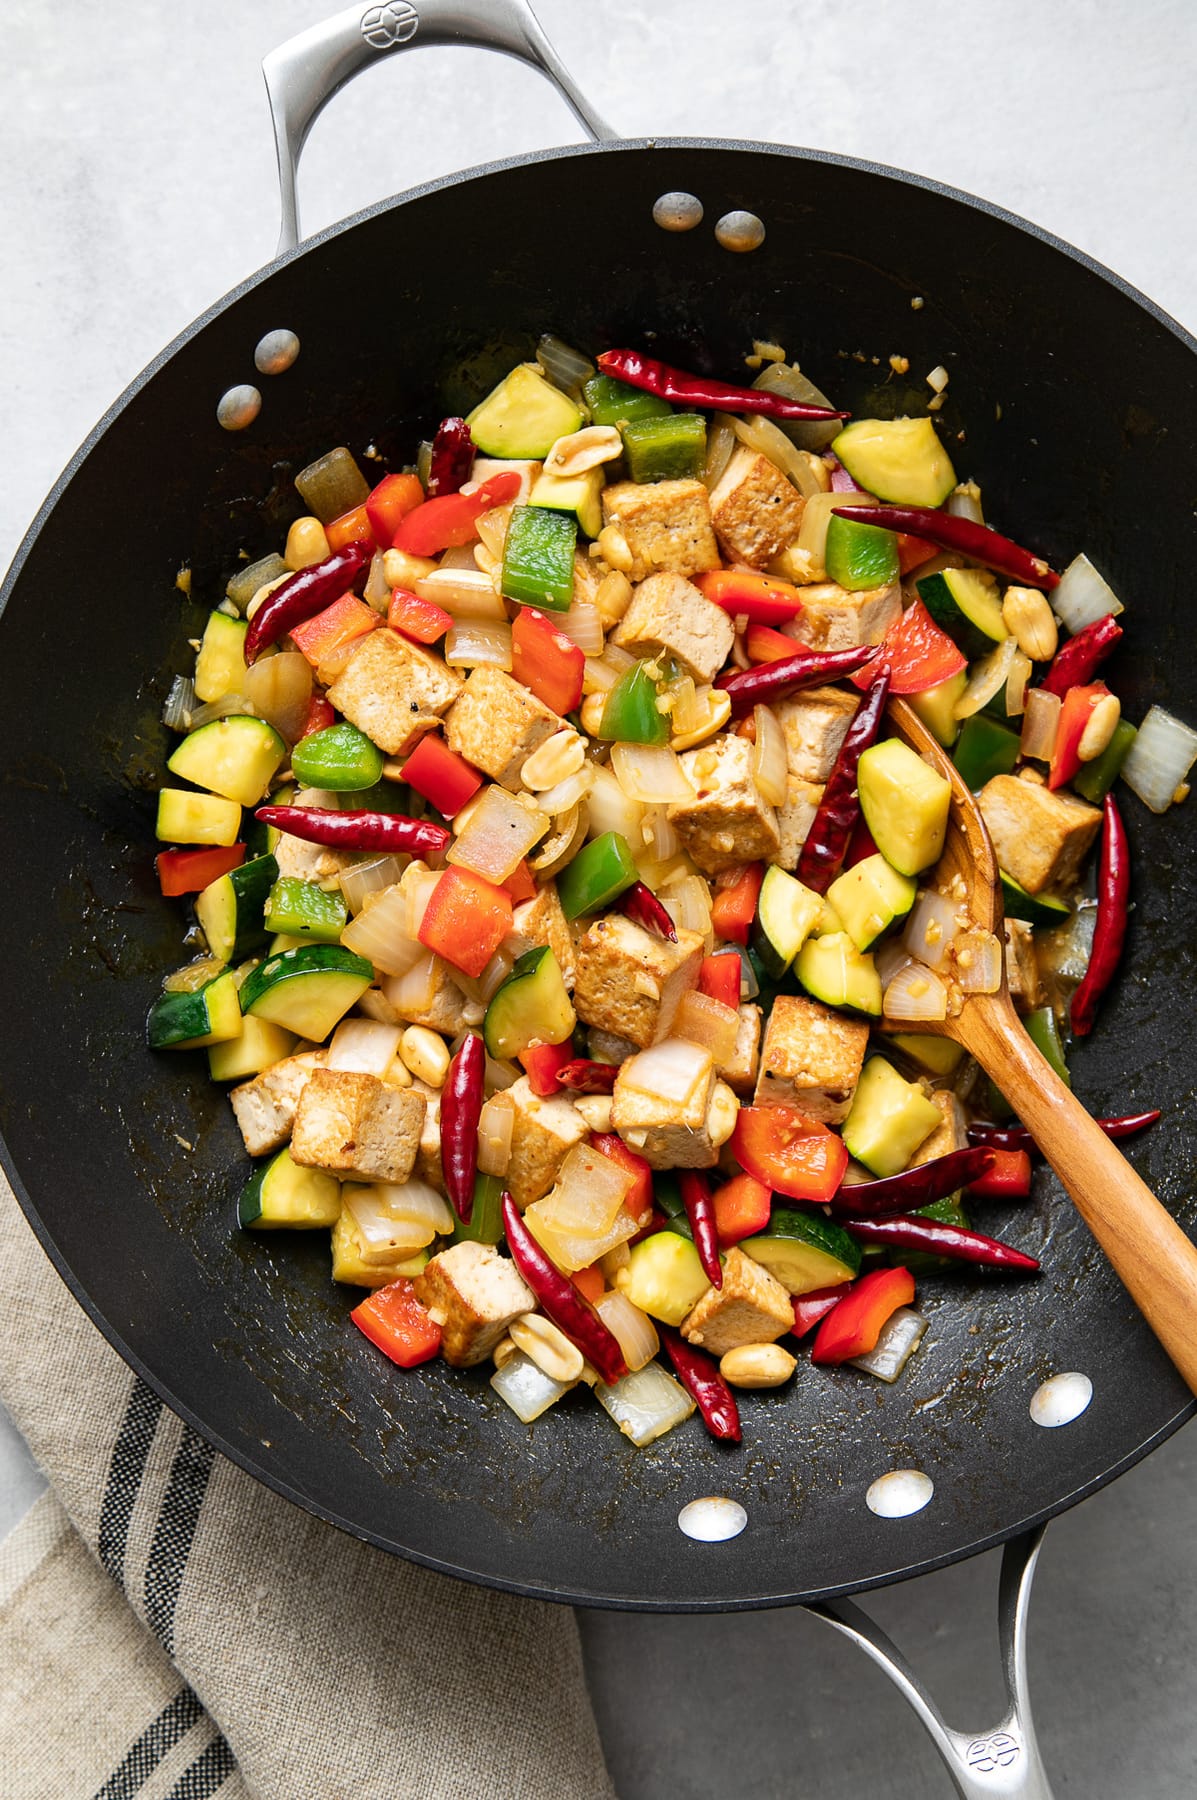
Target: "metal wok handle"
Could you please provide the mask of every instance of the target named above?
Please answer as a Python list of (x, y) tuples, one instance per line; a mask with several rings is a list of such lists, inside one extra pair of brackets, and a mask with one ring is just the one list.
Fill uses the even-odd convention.
[(1041, 1527), (1009, 1542), (1004, 1550), (999, 1586), (998, 1627), (1008, 1711), (996, 1725), (978, 1733), (961, 1733), (949, 1727), (928, 1692), (901, 1652), (867, 1613), (850, 1601), (814, 1603), (806, 1608), (852, 1641), (885, 1672), (921, 1720), (946, 1765), (961, 1800), (1053, 1800), (1033, 1728), (1027, 1677), (1027, 1623), (1033, 1575), (1045, 1528)]
[(351, 6), (291, 39), (267, 55), (262, 66), (275, 131), (282, 209), (278, 255), (297, 246), (300, 237), (296, 183), (299, 159), (313, 123), (325, 105), (348, 81), (381, 56), (423, 45), (471, 45), (501, 52), (537, 68), (555, 85), (592, 141), (616, 136), (581, 93), (543, 32), (528, 0), (420, 0), (393, 0), (388, 4)]

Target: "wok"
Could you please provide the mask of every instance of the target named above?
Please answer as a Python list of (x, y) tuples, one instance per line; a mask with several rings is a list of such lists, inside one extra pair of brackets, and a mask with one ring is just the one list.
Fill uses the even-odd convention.
[[(246, 1161), (229, 1109), (196, 1056), (152, 1057), (143, 1046), (144, 1011), (179, 952), (179, 912), (159, 896), (152, 863), (155, 797), (168, 745), (158, 717), (167, 684), (238, 559), (275, 549), (298, 507), (290, 474), (333, 443), (403, 462), (431, 419), (466, 408), (549, 329), (585, 348), (636, 343), (685, 366), (733, 376), (753, 338), (775, 338), (856, 415), (922, 409), (922, 372), (941, 362), (952, 374), (941, 422), (960, 470), (977, 478), (1000, 524), (1061, 564), (1083, 547), (1130, 604), (1117, 685), (1134, 720), (1154, 701), (1190, 712), (1197, 654), (1179, 602), (1197, 551), (1191, 472), (1197, 447), (1197, 344), (1149, 302), (1077, 252), (1009, 215), (930, 182), (829, 155), (764, 144), (680, 140), (603, 144), (502, 161), (379, 204), (278, 259), (195, 322), (125, 393), (63, 473), (30, 531), (0, 594), (0, 830), (22, 872), (7, 894), (7, 991), (19, 1002), (0, 1048), (2, 1156), (24, 1209), (65, 1280), (112, 1343), (169, 1404), (231, 1458), (296, 1503), (385, 1549), (466, 1578), (560, 1601), (653, 1610), (749, 1608), (837, 1596), (930, 1569), (1026, 1532), (1131, 1466), (1189, 1417), (1193, 1402), (1047, 1170), (1038, 1172), (1032, 1207), (985, 1216), (1044, 1261), (1043, 1279), (1027, 1284), (927, 1279), (920, 1291), (932, 1324), (922, 1351), (892, 1390), (847, 1372), (805, 1370), (792, 1390), (751, 1399), (742, 1450), (721, 1449), (693, 1422), (645, 1451), (634, 1450), (583, 1392), (528, 1430), (493, 1395), (483, 1374), (427, 1365), (413, 1377), (394, 1372), (346, 1323), (356, 1294), (332, 1287), (323, 1238), (239, 1234), (234, 1208)], [(1074, 1055), (1076, 1085), (1094, 1112), (1163, 1106), (1168, 1121), (1130, 1150), (1145, 1178), (1188, 1226), (1194, 1217), (1188, 949), (1196, 921), (1184, 812), (1158, 819), (1127, 807), (1139, 875), (1130, 951), (1097, 1037)], [(310, 41), (275, 82), (284, 177), (315, 109), (365, 55), (419, 41), (491, 40), (567, 79), (511, 0), (478, 20), (467, 8), (391, 6), (341, 16), (335, 65)], [(257, 422), (233, 436), (216, 424), (217, 399), (245, 374), (262, 333), (281, 326), (299, 335), (299, 362), (268, 383)], [(1027, 1402), (1046, 1375), (1073, 1368), (1093, 1379), (1093, 1404), (1068, 1431), (1038, 1431)], [(935, 1482), (932, 1504), (905, 1521), (876, 1519), (863, 1504), (868, 1483), (891, 1467), (921, 1467)], [(732, 1543), (696, 1545), (677, 1531), (679, 1506), (709, 1492), (739, 1499), (750, 1523)], [(60, 624), (63, 578), (88, 546), (87, 638)], [(743, 209), (765, 222), (764, 244), (739, 257), (716, 241), (714, 221)], [(705, 222), (687, 233), (662, 231), (652, 207), (673, 189), (701, 197)], [(910, 357), (910, 385), (887, 366), (893, 349)], [(189, 601), (173, 587), (182, 562), (193, 570)]]

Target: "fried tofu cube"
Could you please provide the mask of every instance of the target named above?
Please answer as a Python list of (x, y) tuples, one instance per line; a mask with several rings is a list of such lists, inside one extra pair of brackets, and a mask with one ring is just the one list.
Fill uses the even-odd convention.
[(739, 1105), (730, 1087), (716, 1077), (713, 1062), (708, 1058), (708, 1072), (696, 1080), (686, 1100), (681, 1102), (643, 1091), (637, 1085), (637, 1056), (621, 1065), (613, 1090), (612, 1125), (629, 1146), (655, 1169), (714, 1167), (720, 1151), (734, 1130)]
[(811, 584), (802, 589), (803, 611), (782, 629), (784, 633), (802, 644), (821, 650), (834, 650), (880, 643), (902, 612), (901, 591), (898, 583), (859, 591), (846, 590), (833, 582)]
[(931, 1102), (942, 1114), (942, 1121), (918, 1147), (911, 1160), (911, 1166), (923, 1164), (953, 1152), (967, 1148), (968, 1142), (966, 1123), (962, 1105), (953, 1092), (945, 1090), (934, 1090), (928, 1096)]
[(400, 754), (437, 723), (462, 692), (463, 682), (439, 657), (386, 629), (370, 632), (351, 654), (342, 671), (327, 691), (330, 703), (389, 756)]
[(541, 887), (536, 897), (515, 907), (513, 917), (513, 932), (530, 947), (546, 945), (552, 950), (567, 989), (572, 990), (576, 976), (576, 967), (574, 939), (560, 903), (555, 882), (550, 881)]
[(779, 851), (773, 860), (786, 870), (796, 869), (824, 792), (824, 785), (812, 783), (791, 773), (787, 778), (787, 798), (784, 805), (775, 809), (780, 841)]
[(775, 1276), (736, 1246), (727, 1251), (723, 1266), (723, 1282), (721, 1288), (710, 1287), (683, 1321), (680, 1332), (689, 1341), (717, 1357), (741, 1345), (773, 1342), (793, 1328), (794, 1316), (791, 1297)]
[(862, 1068), (869, 1035), (869, 1025), (848, 1018), (817, 1001), (802, 996), (778, 995), (767, 1022), (755, 1095), (755, 1105), (791, 1105), (813, 1119), (836, 1124), (847, 1116)]
[(719, 550), (712, 527), (708, 491), (700, 480), (688, 479), (644, 484), (618, 482), (603, 489), (602, 500), (604, 523), (616, 527), (626, 541), (632, 557), (630, 577), (634, 584), (659, 571), (668, 571), (685, 576), (720, 567)]
[(682, 844), (700, 870), (708, 875), (758, 859), (775, 860), (780, 851), (781, 841), (775, 809), (757, 789), (753, 773), (753, 746), (744, 738), (728, 732), (695, 749), (681, 754), (680, 764), (696, 791), (691, 799), (671, 803), (667, 812)]
[(495, 1247), (466, 1240), (434, 1255), (413, 1282), (416, 1297), (442, 1329), (442, 1356), (454, 1367), (471, 1367), (487, 1359), (515, 1319), (536, 1308), (535, 1298), (510, 1259), (501, 1255)]
[(544, 740), (563, 727), (561, 718), (519, 682), (500, 669), (482, 665), (472, 671), (446, 718), (446, 740), (450, 748), (511, 792), (519, 789), (522, 765)]
[(512, 1102), (514, 1117), (509, 1161), (504, 1183), (519, 1210), (543, 1196), (556, 1181), (561, 1164), (567, 1152), (588, 1137), (588, 1124), (570, 1100), (563, 1094), (542, 1098), (535, 1094), (527, 1077), (523, 1077), (505, 1091)]
[(370, 988), (358, 999), (358, 1008), (368, 1016), (390, 1024), (402, 1023), (422, 1026), (452, 1038), (461, 1031), (481, 1024), (486, 1008), (464, 994), (453, 978), (452, 968), (440, 956), (430, 953), (403, 977), (383, 977), (378, 988)]
[(607, 914), (592, 920), (577, 944), (574, 1005), (582, 1022), (646, 1048), (668, 1035), (684, 993), (697, 985), (705, 941), (697, 932), (679, 928), (675, 944), (647, 930), (621, 914)]
[(806, 501), (773, 462), (745, 445), (739, 443), (709, 497), (713, 527), (726, 561), (762, 569), (798, 537)]
[(286, 1144), (291, 1135), (299, 1099), (313, 1072), (323, 1067), (327, 1059), (327, 1050), (318, 1050), (293, 1056), (276, 1063), (256, 1077), (231, 1089), (229, 1098), (248, 1153), (253, 1158), (276, 1152)]
[(839, 688), (819, 687), (806, 690), (776, 703), (775, 711), (786, 741), (787, 765), (791, 774), (813, 784), (825, 784), (835, 764), (852, 720), (859, 705), (859, 696)]
[(667, 651), (683, 663), (697, 682), (712, 682), (730, 653), (735, 635), (732, 617), (683, 576), (672, 573), (652, 574), (635, 588), (629, 609), (611, 636), (614, 643), (636, 655)]
[(739, 1024), (732, 1057), (725, 1063), (718, 1066), (718, 1073), (741, 1099), (751, 1095), (758, 1075), (762, 1022), (762, 1010), (757, 1004), (745, 1003), (738, 1007)]
[(411, 1088), (395, 1088), (374, 1075), (326, 1068), (314, 1071), (300, 1094), (291, 1138), (291, 1157), (298, 1165), (323, 1169), (339, 1178), (368, 1182), (403, 1183), (411, 1176), (418, 1151), (425, 1108), (425, 1097)]
[(1006, 972), (1009, 992), (1016, 1009), (1022, 1013), (1033, 1011), (1044, 1004), (1045, 996), (1031, 924), (1018, 920), (1006, 919), (1004, 923)]
[[(283, 831), (273, 851), (278, 867), (279, 878), (291, 877), (329, 889), (336, 888), (341, 873), (361, 858), (359, 854), (338, 852), (328, 847), (308, 842)], [(296, 797), (295, 804), (306, 804), (301, 794)]]
[(1075, 876), (1101, 825), (1101, 811), (1064, 792), (1052, 792), (1042, 783), (1004, 774), (993, 777), (978, 794), (978, 804), (993, 842), (999, 865), (1031, 895), (1061, 887)]
[(441, 1149), (440, 1111), (441, 1107), (441, 1091), (417, 1079), (411, 1083), (413, 1091), (424, 1096), (425, 1110), (422, 1121), (414, 1171), (416, 1177), (443, 1193), (445, 1189)]

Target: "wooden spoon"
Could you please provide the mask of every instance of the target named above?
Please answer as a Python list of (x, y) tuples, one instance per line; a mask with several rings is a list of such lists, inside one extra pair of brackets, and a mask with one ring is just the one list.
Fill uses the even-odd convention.
[[(1003, 958), (1001, 985), (996, 993), (963, 995), (960, 1013), (941, 1021), (918, 1022), (917, 1031), (953, 1038), (975, 1058), (1005, 1096), (1046, 1157), (1134, 1301), (1191, 1389), (1197, 1394), (1197, 1248), (1036, 1049), (1013, 1008), (1006, 983)], [(946, 754), (909, 705), (894, 698), (888, 712), (897, 735), (951, 782), (952, 800), (944, 851), (936, 872), (936, 886), (944, 888), (959, 875), (967, 898), (961, 901), (978, 928), (1002, 936), (1003, 911), (996, 855), (976, 802)]]

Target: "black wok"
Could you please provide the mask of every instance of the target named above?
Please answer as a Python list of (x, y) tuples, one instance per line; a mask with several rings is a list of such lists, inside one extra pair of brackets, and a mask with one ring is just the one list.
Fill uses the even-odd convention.
[[(298, 507), (290, 472), (335, 442), (402, 462), (430, 421), (468, 405), (550, 328), (583, 347), (640, 343), (681, 364), (733, 376), (753, 337), (775, 337), (856, 414), (920, 409), (923, 372), (941, 362), (952, 374), (942, 419), (960, 471), (977, 477), (1000, 524), (1062, 564), (1084, 547), (1129, 603), (1117, 686), (1135, 720), (1153, 699), (1191, 714), (1197, 654), (1182, 608), (1196, 554), (1197, 345), (1149, 303), (1075, 252), (998, 211), (926, 182), (830, 157), (763, 145), (680, 141), (566, 151), (494, 165), (369, 210), (251, 280), (193, 325), (125, 394), (64, 472), (4, 584), (0, 645), (0, 831), (18, 875), (6, 897), (9, 1027), (0, 1046), (0, 1111), (6, 1167), (40, 1239), (96, 1323), (164, 1398), (231, 1458), (309, 1510), (402, 1555), (482, 1582), (576, 1603), (677, 1610), (773, 1605), (875, 1585), (960, 1558), (1067, 1507), (1136, 1461), (1190, 1416), (1189, 1395), (1047, 1171), (1029, 1208), (986, 1216), (1046, 1266), (1033, 1284), (928, 1279), (922, 1291), (932, 1330), (897, 1387), (806, 1368), (791, 1390), (750, 1400), (742, 1450), (719, 1449), (694, 1421), (643, 1452), (632, 1448), (583, 1392), (528, 1430), (492, 1395), (483, 1372), (393, 1371), (346, 1323), (356, 1294), (332, 1287), (323, 1236), (247, 1237), (234, 1224), (245, 1159), (229, 1110), (196, 1056), (152, 1057), (143, 1046), (144, 1010), (179, 951), (179, 910), (159, 897), (152, 866), (154, 801), (167, 747), (158, 712), (171, 675), (238, 558), (275, 548)], [(1196, 922), (1185, 812), (1158, 821), (1130, 803), (1139, 899), (1128, 959), (1098, 1036), (1074, 1056), (1076, 1086), (1094, 1111), (1165, 1107), (1168, 1120), (1131, 1150), (1146, 1179), (1188, 1225), (1194, 1213), (1188, 945)], [(244, 374), (261, 333), (282, 325), (301, 338), (299, 363), (266, 387), (261, 418), (236, 438), (217, 427), (216, 399)], [(1026, 1408), (1040, 1380), (1066, 1368), (1093, 1378), (1093, 1405), (1068, 1431), (1038, 1431)], [(864, 1508), (865, 1487), (890, 1467), (923, 1467), (935, 1480), (935, 1499), (914, 1519), (881, 1521)], [(750, 1525), (733, 1543), (698, 1546), (677, 1531), (678, 1507), (707, 1492), (741, 1499)], [(763, 217), (765, 244), (740, 259), (717, 246), (710, 223), (737, 207)], [(701, 196), (707, 223), (683, 236), (656, 227), (652, 203), (673, 188)], [(88, 548), (85, 594), (68, 584), (80, 544)], [(891, 350), (910, 357), (911, 386), (888, 369)], [(173, 588), (182, 561), (194, 571), (189, 602)]]

